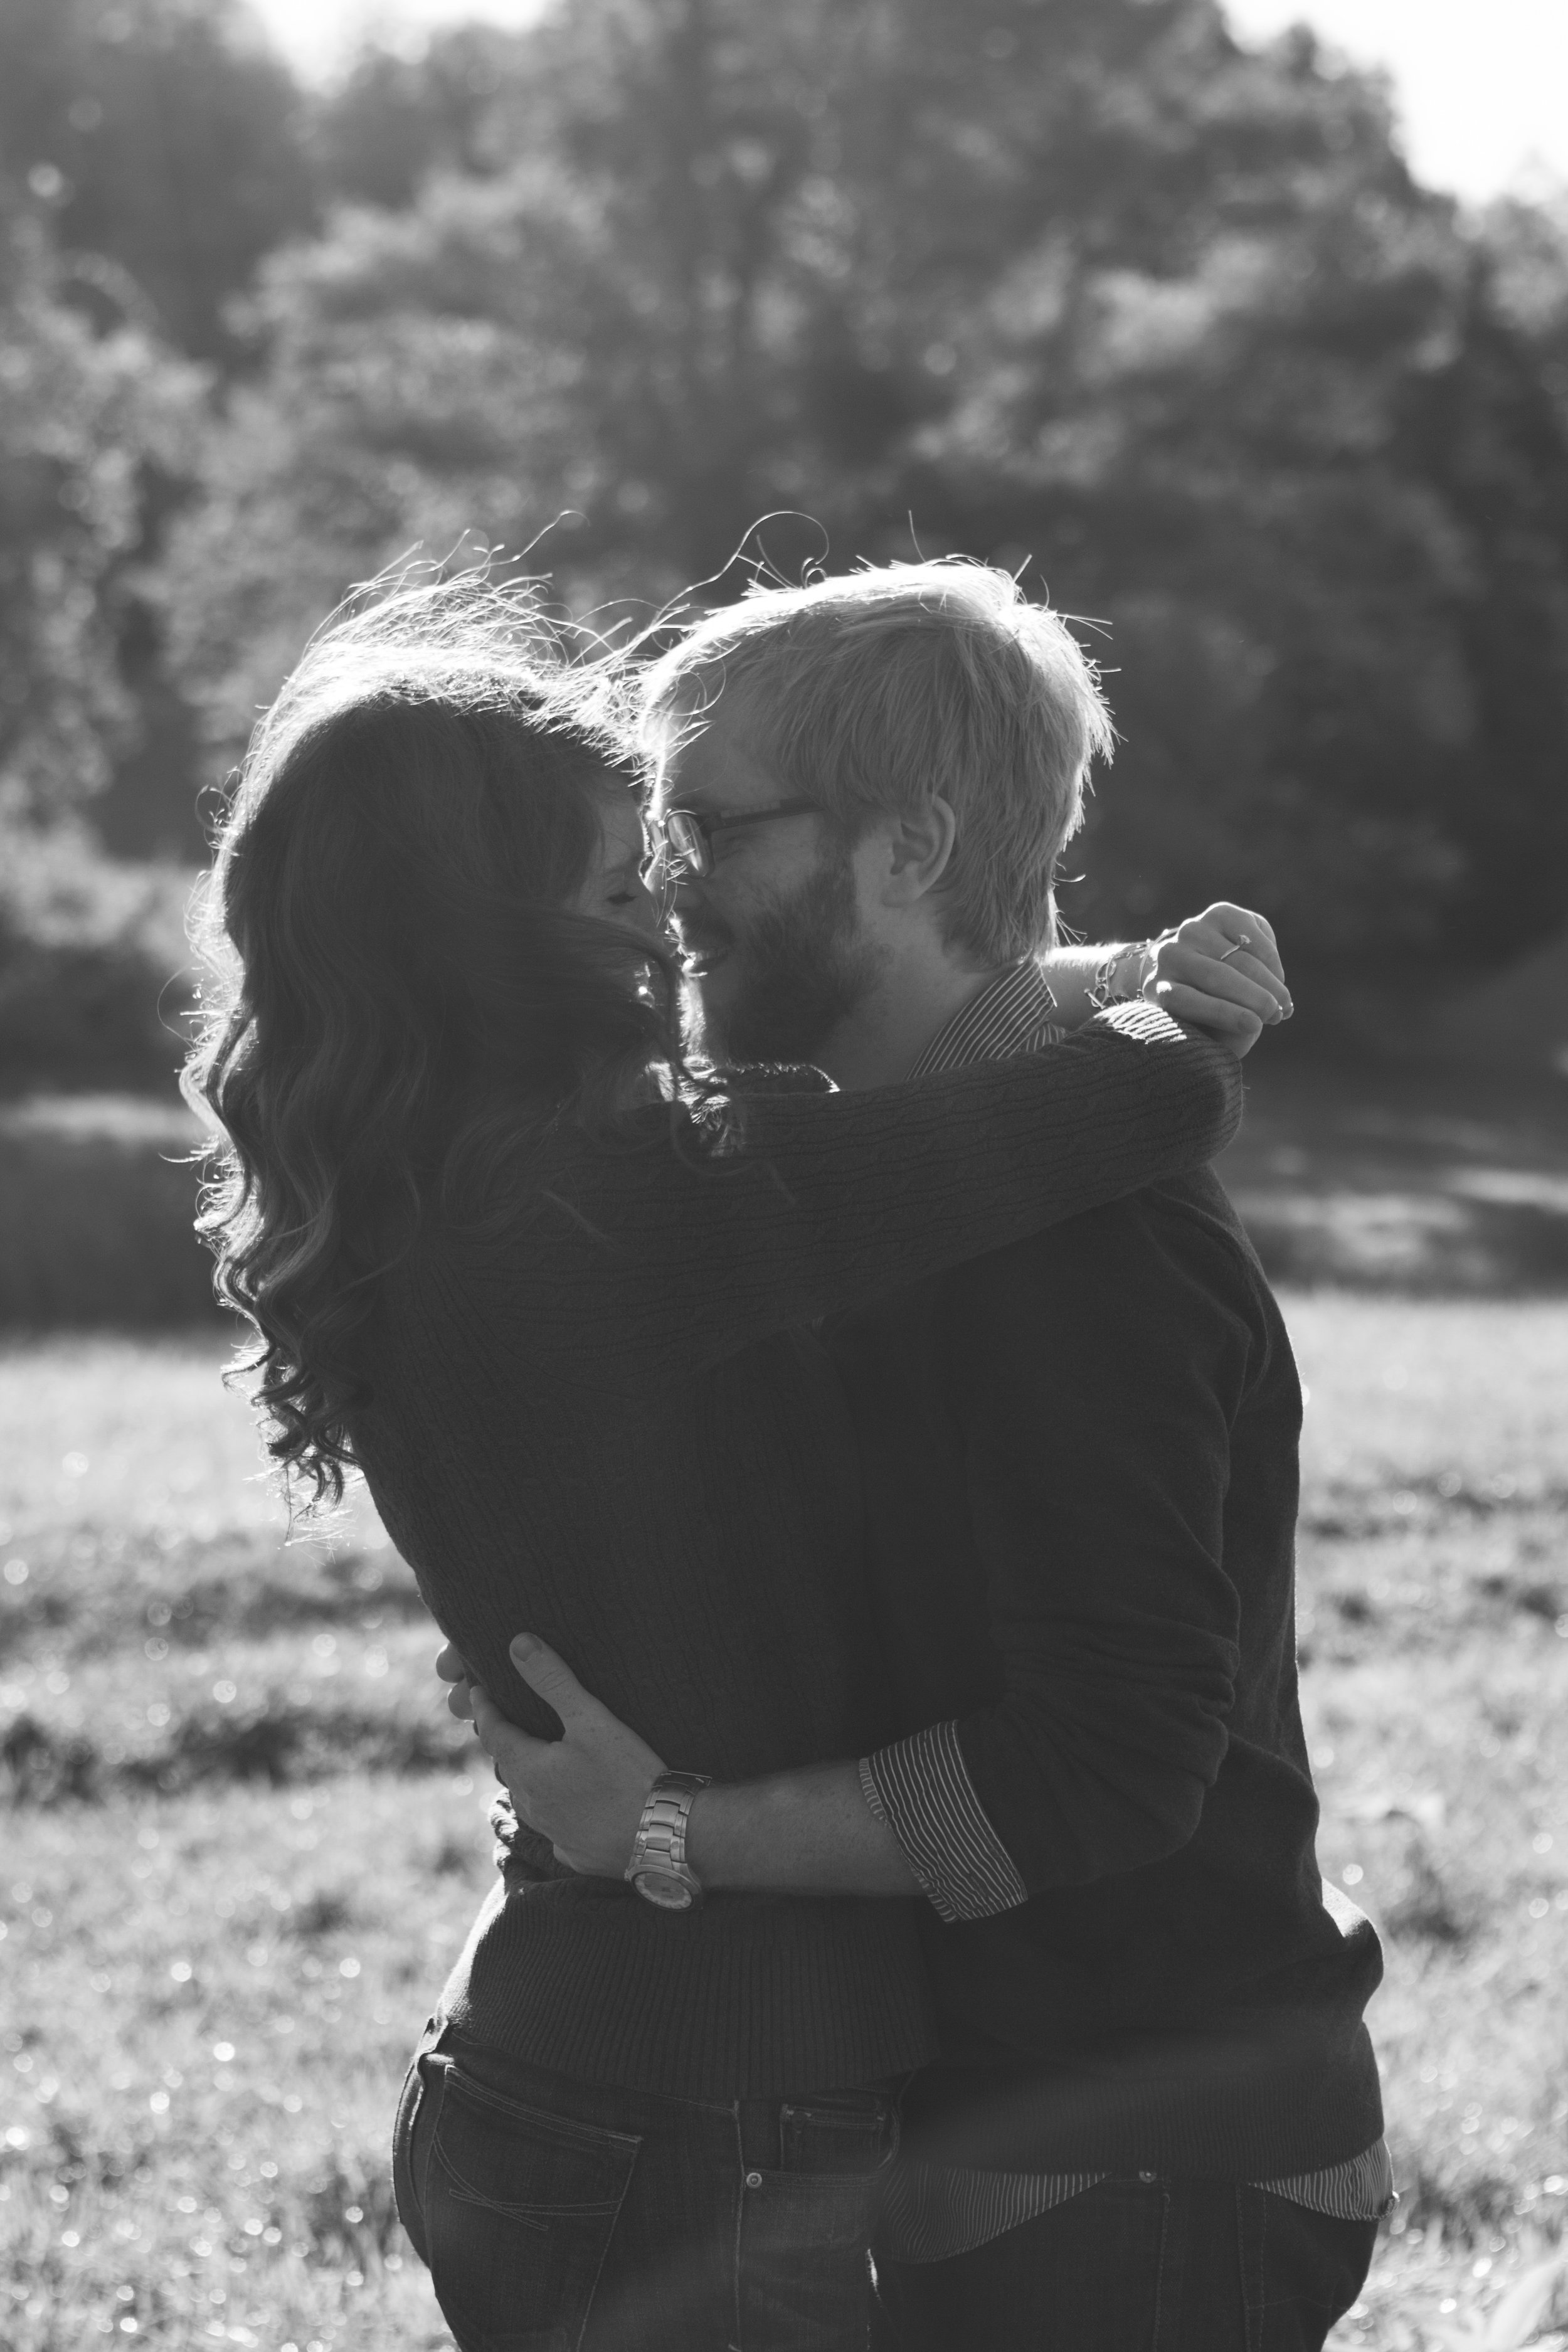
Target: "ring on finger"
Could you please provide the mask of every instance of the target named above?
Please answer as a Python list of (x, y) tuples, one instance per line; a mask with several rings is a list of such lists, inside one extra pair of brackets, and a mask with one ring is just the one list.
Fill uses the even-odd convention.
[(1223, 961), (1251, 946), (1250, 935), (1243, 934), (1226, 950), (1218, 960)]

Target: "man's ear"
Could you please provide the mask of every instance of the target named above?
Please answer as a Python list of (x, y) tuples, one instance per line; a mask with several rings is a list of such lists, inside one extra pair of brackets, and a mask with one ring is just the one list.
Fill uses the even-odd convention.
[(903, 814), (891, 820), (885, 881), (880, 895), (884, 905), (909, 906), (928, 894), (940, 883), (951, 861), (956, 837), (956, 817), (949, 802), (937, 794), (916, 812)]

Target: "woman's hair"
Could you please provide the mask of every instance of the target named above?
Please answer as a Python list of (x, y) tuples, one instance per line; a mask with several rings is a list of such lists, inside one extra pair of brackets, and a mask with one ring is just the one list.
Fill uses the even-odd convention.
[(223, 1128), (198, 1228), (217, 1255), (216, 1292), (258, 1327), (256, 1401), (271, 1419), (273, 1456), (336, 1501), (353, 1454), (345, 1415), (370, 1394), (354, 1348), (375, 1307), (378, 1278), (406, 1252), (429, 1212), (480, 1225), (516, 1213), (519, 1150), (552, 1117), (608, 1126), (650, 1069), (683, 1068), (674, 1023), (676, 970), (662, 947), (568, 906), (588, 874), (608, 797), (638, 784), (603, 665), (575, 663), (527, 591), (467, 581), (396, 591), (319, 634), (255, 733), (221, 831), (195, 933), (210, 974), (184, 1087)]

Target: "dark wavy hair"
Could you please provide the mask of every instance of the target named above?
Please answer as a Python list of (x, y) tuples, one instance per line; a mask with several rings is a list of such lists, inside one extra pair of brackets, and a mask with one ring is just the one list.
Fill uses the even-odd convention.
[(683, 1063), (676, 1027), (677, 969), (662, 946), (570, 908), (595, 855), (607, 795), (637, 790), (640, 777), (616, 712), (613, 664), (583, 664), (527, 592), (466, 582), (397, 590), (321, 632), (256, 731), (226, 816), (195, 932), (207, 971), (199, 1034), (184, 1073), (187, 1098), (219, 1122), (198, 1230), (216, 1254), (216, 1295), (255, 1323), (261, 1348), (245, 1365), (283, 1473), (337, 1502), (353, 1458), (346, 1415), (371, 1392), (354, 1348), (374, 1311), (379, 1280), (407, 1251), (430, 1215), (491, 1227), (527, 1208), (517, 1173), (530, 1138), (563, 1117), (608, 1130), (653, 1077), (701, 1087)]

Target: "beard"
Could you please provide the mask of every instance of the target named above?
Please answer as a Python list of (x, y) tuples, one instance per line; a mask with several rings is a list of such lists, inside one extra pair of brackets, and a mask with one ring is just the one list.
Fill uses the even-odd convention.
[(725, 954), (733, 980), (728, 1003), (711, 1008), (703, 1003), (700, 982), (688, 980), (682, 994), (690, 1047), (717, 1066), (814, 1062), (838, 1026), (855, 1013), (875, 987), (887, 954), (860, 935), (853, 863), (847, 852), (828, 856), (792, 895), (777, 898), (749, 919), (743, 937), (706, 913), (700, 922), (681, 922), (682, 943), (692, 952)]

